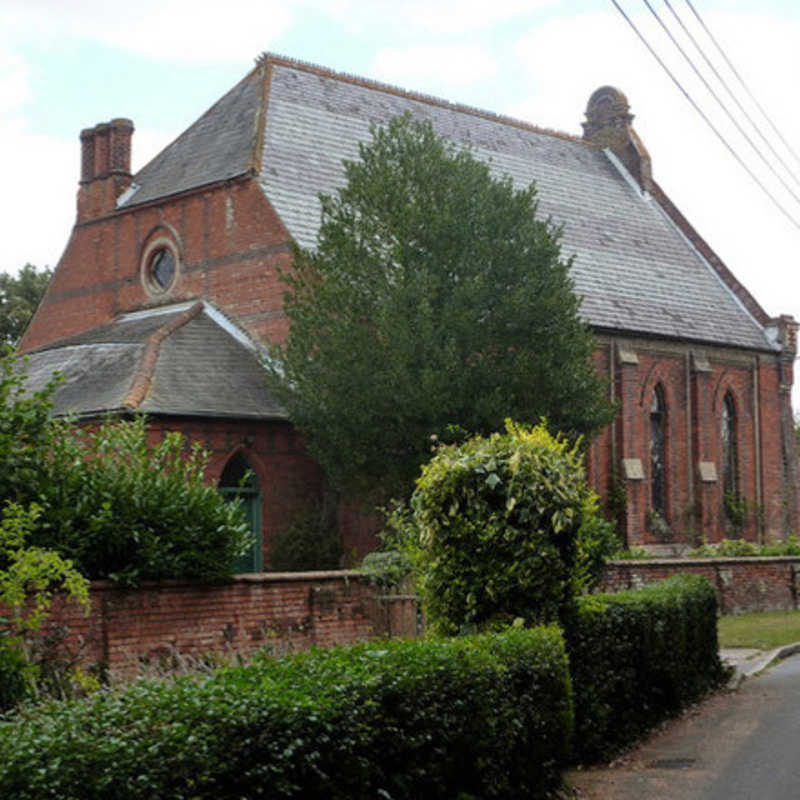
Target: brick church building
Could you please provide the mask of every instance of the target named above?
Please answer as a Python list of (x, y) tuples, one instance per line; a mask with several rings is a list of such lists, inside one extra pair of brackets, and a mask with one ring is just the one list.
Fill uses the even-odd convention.
[[(267, 54), (253, 70), (135, 176), (129, 171), (133, 123), (119, 118), (81, 132), (81, 169), (75, 226), (49, 288), (22, 341), (32, 386), (39, 386), (56, 368), (65, 376), (56, 398), (56, 411), (72, 410), (88, 421), (108, 412), (146, 412), (154, 430), (178, 429), (211, 451), (210, 479), (232, 487), (248, 465), (255, 473), (246, 498), (259, 540), (245, 569), (258, 570), (269, 563), (269, 539), (324, 489), (324, 478), (284, 413), (266, 392), (258, 356), (264, 344), (287, 335), (279, 270), (290, 268), (293, 243), (313, 248), (320, 218), (319, 193), (333, 193), (344, 181), (342, 159), (354, 159), (373, 122), (384, 123), (403, 111), (431, 122), (438, 134), (470, 145), (473, 153), (520, 186), (537, 183), (541, 213), (563, 226), (562, 253), (574, 256), (573, 277), (584, 317), (596, 333), (596, 361), (621, 409), (616, 421), (591, 443), (587, 459), (588, 478), (615, 514), (630, 546), (740, 536), (755, 540), (797, 531), (797, 484), (793, 421), (790, 407), (796, 327), (791, 317), (770, 318), (672, 203), (653, 178), (649, 155), (635, 132), (625, 96), (609, 86), (598, 89), (589, 100), (582, 138)], [(375, 545), (369, 518), (340, 507), (344, 552), (366, 551)]]

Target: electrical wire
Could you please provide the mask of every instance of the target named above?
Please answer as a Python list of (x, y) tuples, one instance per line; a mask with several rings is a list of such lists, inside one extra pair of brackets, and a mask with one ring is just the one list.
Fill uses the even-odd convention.
[(765, 135), (758, 124), (739, 100), (723, 76), (721, 75), (687, 26), (675, 10), (669, 0), (663, 1), (683, 31), (719, 82), (724, 88), (731, 99), (750, 124), (757, 135), (794, 181), (800, 185), (800, 179)]
[(714, 89), (709, 83), (660, 17), (648, 0), (643, 0), (644, 4), (655, 18), (670, 40), (692, 69), (704, 86), (721, 108), (731, 122), (761, 160), (788, 193), (793, 197), (796, 202), (800, 204), (800, 198), (766, 157), (733, 115)]
[(699, 14), (690, 0), (686, 0), (687, 4), (710, 39), (730, 69), (747, 93), (751, 100), (759, 110), (769, 124), (773, 131), (796, 160), (800, 163), (800, 158), (788, 141), (784, 138), (770, 117), (752, 93), (749, 87), (728, 57)]
[(800, 224), (770, 191), (747, 164), (742, 159), (691, 96), (656, 52), (616, 0), (610, 0), (629, 25), (640, 40), (703, 120), (733, 157), (772, 202), (775, 206), (794, 227), (800, 230)]

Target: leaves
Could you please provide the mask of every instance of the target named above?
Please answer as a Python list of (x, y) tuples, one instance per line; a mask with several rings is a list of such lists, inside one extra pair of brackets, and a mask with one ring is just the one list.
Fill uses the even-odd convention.
[(515, 188), (508, 178), (495, 178), (486, 163), (436, 135), (430, 125), (403, 116), (372, 130), (372, 140), (360, 147), (360, 160), (346, 164), (347, 184), (334, 196), (322, 197), (322, 217), (317, 250), (296, 252), (294, 271), (283, 276), (287, 290), (285, 309), (290, 322), (288, 341), (273, 349), (267, 367), (270, 383), (296, 425), (305, 433), (309, 447), (339, 487), (385, 496), (408, 496), (419, 467), (429, 457), (431, 434), (446, 441), (453, 430), (487, 434), (500, 429), (507, 415), (531, 424), (546, 414), (558, 430), (590, 433), (610, 419), (610, 409), (590, 361), (593, 338), (577, 316), (579, 306), (559, 244), (559, 231), (538, 217), (535, 188)]
[[(55, 380), (39, 393), (28, 392), (19, 360), (10, 355), (0, 361), (0, 506), (9, 501), (29, 510), (34, 503), (38, 510), (25, 533), (26, 546), (51, 551), (72, 562), (81, 573), (90, 578), (115, 577), (126, 582), (165, 577), (223, 577), (230, 574), (235, 557), (248, 545), (248, 528), (240, 510), (204, 481), (207, 456), (198, 445), (190, 446), (180, 434), (170, 433), (149, 438), (145, 418), (101, 424), (91, 431), (75, 427), (73, 420), (55, 420), (50, 417)], [(0, 569), (6, 568), (0, 554)]]
[(458, 446), (440, 447), (432, 460), (424, 466), (412, 499), (418, 531), (416, 548), (406, 547), (418, 571), (418, 589), (422, 595), (429, 624), (438, 632), (450, 634), (523, 618), (530, 622), (559, 620), (575, 595), (598, 580), (604, 560), (619, 546), (610, 525), (597, 514), (597, 498), (584, 481), (581, 450), (564, 437), (551, 435), (543, 423), (531, 428), (507, 420), (505, 433), (473, 438)]
[(32, 264), (26, 264), (16, 276), (0, 272), (0, 345), (4, 344), (15, 346), (24, 332), (37, 307), (52, 276), (52, 272), (48, 267), (40, 272)]

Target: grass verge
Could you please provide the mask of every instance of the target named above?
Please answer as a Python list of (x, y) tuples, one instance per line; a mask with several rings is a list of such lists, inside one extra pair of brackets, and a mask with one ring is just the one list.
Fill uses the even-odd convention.
[(745, 647), (769, 650), (800, 641), (800, 610), (789, 612), (776, 612), (752, 613), (733, 616), (723, 616), (718, 621), (718, 633), (720, 647)]

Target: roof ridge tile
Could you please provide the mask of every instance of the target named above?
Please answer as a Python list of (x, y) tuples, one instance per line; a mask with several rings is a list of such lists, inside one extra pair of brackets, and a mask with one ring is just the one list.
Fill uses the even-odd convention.
[(122, 401), (122, 406), (133, 410), (138, 409), (150, 390), (162, 342), (169, 336), (200, 314), (204, 308), (204, 303), (199, 301), (173, 319), (163, 325), (146, 339), (141, 359), (130, 388)]

